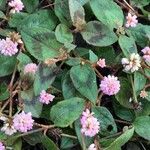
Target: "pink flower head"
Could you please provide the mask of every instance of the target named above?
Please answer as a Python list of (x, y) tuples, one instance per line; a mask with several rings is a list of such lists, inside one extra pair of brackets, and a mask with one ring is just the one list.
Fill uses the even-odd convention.
[(51, 102), (52, 102), (55, 97), (54, 95), (48, 93), (44, 90), (42, 90), (40, 94), (40, 99), (39, 100), (41, 103), (48, 104)]
[(80, 118), (81, 126), (82, 126), (81, 129), (81, 133), (85, 135), (86, 136), (92, 137), (96, 135), (99, 131), (100, 129), (100, 125), (97, 119), (98, 118), (96, 118), (92, 115), (95, 113), (90, 113), (90, 112), (87, 108), (86, 111), (85, 110), (82, 114), (81, 120)]
[(27, 132), (27, 131), (32, 129), (34, 121), (32, 118), (32, 116), (30, 112), (29, 113), (25, 113), (24, 111), (19, 114), (15, 115), (13, 121), (13, 125), (15, 128), (17, 130), (21, 132)]
[(97, 150), (95, 144), (94, 143), (92, 144), (88, 147), (88, 150)]
[(31, 73), (31, 74), (35, 74), (38, 68), (38, 66), (34, 63), (31, 63), (27, 64), (24, 68), (24, 74)]
[(127, 15), (126, 18), (127, 21), (125, 26), (128, 28), (129, 27), (136, 27), (137, 23), (138, 23), (137, 16), (135, 15), (131, 15), (133, 14), (128, 13), (128, 17)]
[(102, 68), (106, 67), (105, 59), (100, 59), (97, 61), (97, 65)]
[(17, 42), (13, 42), (10, 38), (6, 38), (6, 40), (2, 39), (0, 39), (0, 53), (6, 56), (10, 56), (15, 55), (18, 51), (17, 45), (18, 46)]
[(24, 7), (24, 6), (21, 0), (13, 0), (7, 4), (14, 9), (12, 9), (13, 11), (12, 10), (13, 13), (17, 12), (17, 13), (21, 11)]
[(142, 49), (142, 51), (144, 55), (143, 56), (144, 60), (148, 63), (150, 63), (150, 47), (144, 47), (146, 48)]
[(111, 96), (109, 95), (114, 95), (118, 93), (120, 89), (120, 82), (117, 77), (109, 75), (107, 76), (109, 77), (103, 77), (105, 78), (101, 81), (100, 86), (100, 90), (105, 94)]
[(140, 97), (142, 98), (146, 98), (148, 95), (148, 93), (144, 90), (143, 89), (140, 93)]
[(0, 150), (5, 150), (5, 147), (1, 141), (0, 144)]

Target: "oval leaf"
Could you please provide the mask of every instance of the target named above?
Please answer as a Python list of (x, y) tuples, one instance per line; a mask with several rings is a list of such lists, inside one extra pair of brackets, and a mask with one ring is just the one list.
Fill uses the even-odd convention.
[(97, 21), (92, 21), (88, 22), (85, 28), (81, 33), (84, 39), (88, 43), (95, 46), (107, 46), (112, 44), (116, 42), (117, 41), (117, 37), (113, 31), (111, 30), (105, 25)]
[(97, 91), (96, 75), (93, 69), (88, 65), (82, 65), (84, 66), (79, 65), (77, 66), (73, 66), (70, 71), (70, 76), (73, 83), (75, 87), (81, 94), (87, 98), (92, 102), (95, 103), (97, 98), (98, 90)]
[(83, 99), (76, 97), (69, 99), (59, 102), (55, 105), (52, 108), (50, 113), (51, 119), (54, 123), (56, 126), (61, 127), (66, 127), (73, 123), (76, 119), (78, 119), (82, 112), (83, 112), (84, 108), (84, 103), (85, 101)]

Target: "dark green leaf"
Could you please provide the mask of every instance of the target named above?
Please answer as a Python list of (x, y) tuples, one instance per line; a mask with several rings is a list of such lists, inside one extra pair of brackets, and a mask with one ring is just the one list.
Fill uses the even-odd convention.
[(100, 124), (100, 129), (101, 127), (100, 131), (100, 135), (101, 134), (105, 136), (116, 133), (117, 131), (117, 127), (112, 115), (111, 114), (107, 108), (103, 107), (93, 107), (92, 110), (93, 113), (94, 111), (94, 116), (99, 120)]
[(121, 89), (117, 95), (115, 96), (118, 102), (123, 106), (128, 108), (132, 108), (132, 106), (130, 102), (129, 101), (129, 100), (132, 96), (131, 91), (132, 93), (132, 90), (130, 84), (127, 79), (123, 78), (120, 79), (121, 84), (121, 88), (119, 89)]
[(16, 57), (14, 56), (11, 57), (7, 56), (0, 55), (0, 65), (1, 63), (0, 72), (0, 77), (2, 77), (8, 75), (12, 73), (15, 67), (16, 63)]
[(132, 128), (125, 131), (122, 135), (117, 138), (116, 139), (115, 141), (111, 143), (109, 147), (108, 147), (103, 150), (121, 150), (121, 146), (122, 146), (127, 142), (130, 140), (134, 133), (134, 127), (132, 127)]
[(141, 91), (144, 87), (146, 83), (146, 79), (145, 76), (138, 72), (135, 72), (134, 75), (134, 83), (135, 91), (137, 92)]
[(0, 101), (2, 101), (8, 99), (10, 94), (9, 93), (8, 89), (6, 88), (8, 88), (6, 84), (5, 83), (1, 83), (3, 84), (0, 84)]
[(35, 10), (38, 6), (39, 4), (39, 0), (22, 0), (23, 4), (24, 4), (25, 8), (27, 11), (27, 12), (31, 13), (35, 11)]
[(112, 1), (114, 0), (92, 0), (90, 1), (90, 5), (92, 9), (92, 10), (97, 18), (104, 24), (105, 24), (110, 28), (118, 28), (118, 27), (123, 25), (124, 17), (123, 13), (120, 7), (114, 2)]
[(79, 93), (75, 88), (70, 77), (70, 72), (68, 72), (65, 76), (62, 82), (62, 90), (64, 98), (67, 99), (81, 95)]
[(57, 17), (59, 18), (60, 22), (61, 22), (66, 25), (70, 26), (71, 24), (71, 19), (70, 15), (69, 8), (68, 0), (64, 1), (60, 0), (55, 0), (55, 4), (56, 3), (59, 5), (54, 5), (54, 10)]
[(91, 66), (84, 64), (86, 65), (83, 65), (73, 66), (70, 71), (70, 76), (73, 83), (75, 87), (80, 93), (91, 101), (91, 102), (95, 103), (97, 98), (98, 91), (96, 81), (96, 75), (94, 71), (91, 67)]
[(22, 37), (24, 42), (27, 49), (31, 54), (32, 55), (39, 60), (44, 60), (50, 58), (56, 57), (60, 55), (60, 50), (62, 47), (62, 45), (56, 41), (54, 32), (51, 31), (45, 28), (37, 27), (33, 27), (35, 28), (24, 28), (21, 32)]
[(142, 117), (137, 117), (134, 122), (133, 124), (134, 124), (135, 129), (136, 133), (140, 135), (142, 137), (148, 140), (150, 140), (150, 117), (148, 116), (140, 116)]
[(81, 33), (84, 39), (88, 43), (95, 46), (107, 46), (112, 44), (116, 42), (117, 41), (117, 37), (113, 31), (111, 30), (105, 25), (97, 21), (92, 21), (88, 22), (85, 28)]
[(76, 97), (69, 99), (59, 102), (55, 105), (52, 108), (50, 113), (51, 119), (54, 123), (57, 126), (62, 127), (66, 127), (73, 123), (76, 119), (78, 119), (82, 112), (83, 112), (84, 108), (84, 103), (85, 101), (83, 99)]
[(130, 56), (131, 53), (137, 53), (137, 48), (135, 42), (135, 41), (132, 37), (128, 37), (124, 35), (121, 35), (119, 38), (119, 44), (123, 52), (126, 57)]
[(52, 140), (47, 137), (48, 136), (43, 136), (42, 139), (42, 143), (47, 150), (59, 150), (59, 149)]
[(64, 43), (72, 43), (73, 41), (73, 36), (71, 32), (67, 26), (63, 24), (59, 24), (56, 28), (55, 33), (56, 38), (59, 42)]
[(54, 65), (48, 66), (44, 64), (40, 64), (38, 68), (38, 70), (35, 76), (34, 87), (34, 92), (36, 96), (39, 95), (42, 90), (47, 90), (49, 86), (53, 83), (58, 72), (59, 72), (57, 67), (55, 66), (57, 65)]
[(24, 103), (24, 111), (27, 112), (31, 112), (33, 117), (37, 117), (36, 118), (40, 117), (41, 111), (42, 111), (42, 107), (43, 105), (39, 102), (39, 98), (38, 96), (34, 96), (34, 94), (32, 90), (33, 89), (30, 89), (26, 91), (22, 91), (21, 94), (21, 98), (23, 99)]

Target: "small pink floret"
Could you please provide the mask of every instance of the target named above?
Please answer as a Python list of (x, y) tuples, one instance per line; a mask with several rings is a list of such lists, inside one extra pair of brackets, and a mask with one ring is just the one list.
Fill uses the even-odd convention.
[(24, 111), (19, 114), (15, 115), (13, 121), (13, 125), (15, 128), (17, 130), (21, 132), (27, 132), (27, 131), (32, 129), (33, 127), (34, 120), (32, 119), (32, 115), (29, 111), (29, 113), (25, 113)]
[(40, 94), (40, 98), (39, 101), (44, 104), (50, 104), (48, 103), (52, 102), (55, 97), (54, 95), (48, 93), (44, 90), (42, 90)]
[(128, 12), (128, 16), (126, 16), (126, 21), (127, 19), (125, 27), (126, 25), (127, 28), (132, 27), (136, 27), (138, 23), (137, 16), (135, 15), (133, 15), (129, 13)]
[(81, 124), (81, 133), (85, 135), (86, 136), (92, 137), (96, 135), (99, 131), (100, 129), (100, 125), (97, 119), (96, 117), (95, 119), (94, 115), (93, 117), (94, 113), (90, 113), (90, 112), (87, 108), (86, 111), (85, 110), (82, 114), (82, 116), (80, 120)]
[(0, 144), (0, 150), (5, 150), (5, 147), (1, 141)]
[(142, 48), (142, 51), (144, 55), (143, 56), (144, 60), (148, 63), (150, 63), (150, 47), (147, 46), (147, 48), (146, 46), (143, 50)]
[(97, 65), (102, 68), (106, 67), (105, 59), (100, 59), (97, 61)]
[(100, 84), (100, 90), (105, 94), (111, 96), (109, 95), (114, 95), (118, 93), (120, 89), (120, 82), (117, 77), (109, 75), (107, 76), (109, 77), (104, 77)]
[(10, 56), (15, 55), (18, 51), (17, 45), (18, 46), (17, 42), (13, 42), (10, 38), (6, 38), (6, 40), (2, 39), (0, 39), (0, 53), (6, 56)]
[(23, 11), (24, 6), (21, 0), (13, 0), (7, 4), (14, 9), (13, 10), (12, 12), (14, 13), (17, 12), (17, 13), (21, 11), (22, 9)]
[(30, 73), (35, 74), (38, 68), (38, 66), (34, 63), (31, 63), (27, 64), (24, 68), (24, 74)]

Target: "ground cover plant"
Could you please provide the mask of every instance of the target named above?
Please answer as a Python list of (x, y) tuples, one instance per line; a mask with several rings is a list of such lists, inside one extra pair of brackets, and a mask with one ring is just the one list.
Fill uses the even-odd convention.
[(150, 149), (150, 62), (150, 0), (0, 0), (0, 150), (60, 150), (146, 150)]

